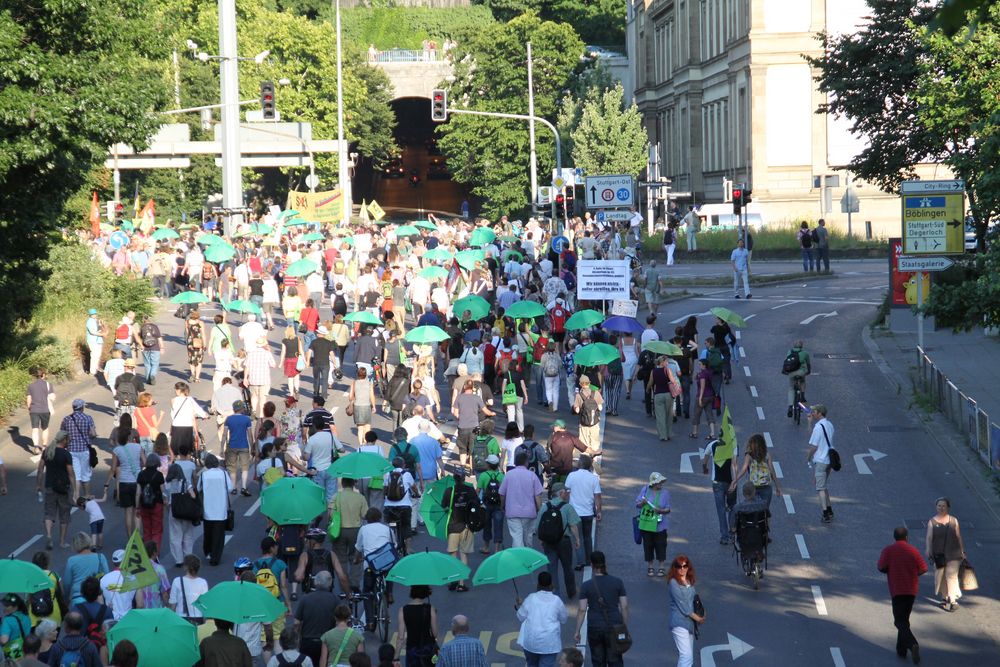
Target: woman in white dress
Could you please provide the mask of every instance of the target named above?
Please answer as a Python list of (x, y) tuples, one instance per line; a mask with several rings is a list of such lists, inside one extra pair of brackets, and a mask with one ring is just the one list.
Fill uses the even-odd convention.
[(626, 399), (630, 400), (633, 382), (635, 378), (640, 347), (638, 339), (631, 333), (625, 333), (619, 340), (619, 348), (622, 354), (623, 362), (622, 361), (624, 379), (626, 383)]

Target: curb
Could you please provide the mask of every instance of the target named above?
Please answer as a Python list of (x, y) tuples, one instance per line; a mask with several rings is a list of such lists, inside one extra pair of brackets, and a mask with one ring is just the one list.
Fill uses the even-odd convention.
[[(810, 281), (818, 279), (824, 280), (839, 278), (838, 274), (834, 272), (829, 273), (803, 274), (772, 274), (755, 279), (751, 278), (749, 282), (751, 287), (764, 287), (802, 281), (803, 280)], [(718, 278), (716, 283), (688, 283), (680, 282), (668, 283), (668, 287), (692, 288), (708, 288), (729, 287), (731, 281), (727, 278)]]

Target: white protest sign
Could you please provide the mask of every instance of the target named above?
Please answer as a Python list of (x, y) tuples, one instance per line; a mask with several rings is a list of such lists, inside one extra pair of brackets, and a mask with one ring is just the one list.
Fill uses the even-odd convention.
[(577, 265), (577, 298), (581, 300), (630, 300), (630, 268), (628, 260), (578, 260)]
[(610, 314), (616, 316), (621, 316), (635, 318), (638, 310), (638, 300), (617, 300), (612, 302)]

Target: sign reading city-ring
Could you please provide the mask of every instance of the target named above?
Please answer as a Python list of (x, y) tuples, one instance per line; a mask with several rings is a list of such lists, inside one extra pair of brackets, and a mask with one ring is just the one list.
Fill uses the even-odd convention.
[(588, 208), (626, 208), (634, 205), (634, 178), (628, 175), (601, 175), (599, 176), (586, 176), (584, 188), (586, 204)]

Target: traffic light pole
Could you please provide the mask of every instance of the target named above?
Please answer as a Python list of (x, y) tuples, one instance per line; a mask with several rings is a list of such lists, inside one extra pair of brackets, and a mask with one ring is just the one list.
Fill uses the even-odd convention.
[[(241, 209), (243, 205), (243, 199), (239, 131), (239, 83), (235, 0), (219, 0), (219, 41), (221, 92), (221, 134), (223, 207), (230, 210)], [(243, 217), (240, 213), (225, 216), (224, 224), (225, 234), (229, 238)]]
[(489, 117), (505, 118), (537, 122), (543, 124), (551, 130), (555, 138), (556, 158), (556, 169), (561, 172), (562, 167), (561, 140), (558, 131), (555, 126), (544, 118), (530, 115), (514, 114), (467, 110), (462, 109), (448, 108), (448, 114), (462, 114)]

